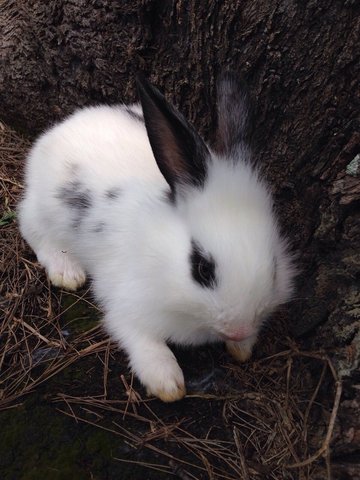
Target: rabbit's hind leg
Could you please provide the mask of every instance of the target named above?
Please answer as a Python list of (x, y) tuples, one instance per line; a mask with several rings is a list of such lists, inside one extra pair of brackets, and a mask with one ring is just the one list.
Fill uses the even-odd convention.
[(69, 290), (76, 290), (84, 284), (86, 279), (86, 276), (84, 271), (77, 261), (67, 252), (63, 250), (58, 250), (48, 246), (43, 245), (37, 252), (36, 251), (38, 260), (45, 268), (51, 282), (54, 286), (63, 288)]
[[(63, 245), (66, 245), (67, 241), (56, 237), (61, 237), (61, 232), (66, 230), (66, 225), (61, 225), (60, 220), (61, 216), (56, 210), (50, 212), (45, 209), (46, 203), (41, 203), (36, 195), (27, 195), (19, 205), (18, 210), (18, 214), (20, 230), (25, 239), (37, 255), (38, 260), (46, 270), (51, 283), (56, 286), (70, 290), (75, 290), (84, 284), (86, 277), (85, 272), (75, 257), (71, 255)], [(54, 228), (53, 218), (57, 219), (58, 229)]]

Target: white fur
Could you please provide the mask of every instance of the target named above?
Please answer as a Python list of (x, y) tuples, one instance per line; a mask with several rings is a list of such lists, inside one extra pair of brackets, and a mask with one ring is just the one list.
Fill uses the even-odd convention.
[[(174, 206), (166, 197), (168, 186), (156, 165), (143, 123), (131, 117), (124, 106), (114, 107), (101, 106), (81, 110), (47, 132), (37, 141), (29, 155), (26, 168), (26, 193), (19, 210), (21, 232), (35, 252), (55, 285), (73, 289), (82, 284), (86, 273), (92, 278), (95, 295), (105, 311), (104, 322), (110, 334), (128, 353), (131, 367), (148, 391), (167, 401), (179, 399), (185, 394), (183, 374), (166, 342), (191, 345), (227, 339), (243, 341), (246, 351), (250, 351), (262, 322), (267, 314), (289, 298), (293, 273), (284, 242), (280, 236), (272, 208), (269, 192), (247, 161), (247, 152), (238, 149), (234, 163), (213, 153), (209, 162), (208, 178), (203, 190), (185, 186)], [(218, 285), (212, 289), (202, 287), (192, 280), (189, 259), (193, 238), (215, 259)], [(65, 204), (58, 192), (72, 181), (80, 182), (80, 190), (85, 188), (91, 199), (91, 205), (81, 211), (81, 219), (74, 224), (79, 211)], [(118, 188), (121, 192), (117, 198), (107, 198), (106, 191)], [(132, 106), (141, 115), (141, 106)]]

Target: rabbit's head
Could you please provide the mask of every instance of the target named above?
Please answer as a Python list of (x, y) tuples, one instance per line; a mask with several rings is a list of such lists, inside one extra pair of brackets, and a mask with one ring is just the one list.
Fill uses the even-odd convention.
[(251, 164), (249, 151), (244, 141), (247, 119), (246, 97), (242, 85), (232, 73), (221, 76), (218, 86), (218, 147), (215, 152), (210, 149), (194, 129), (176, 109), (168, 103), (159, 91), (143, 78), (138, 79), (138, 87), (148, 136), (157, 164), (169, 187), (169, 203), (184, 227), (183, 238), (178, 238), (179, 246), (172, 245), (167, 261), (173, 264), (173, 281), (165, 272), (166, 283), (164, 296), (170, 298), (168, 308), (191, 318), (192, 328), (196, 323), (199, 331), (206, 331), (214, 337), (237, 341), (256, 335), (262, 323), (274, 308), (288, 299), (291, 293), (294, 272), (285, 241), (280, 234), (274, 214), (270, 193)]

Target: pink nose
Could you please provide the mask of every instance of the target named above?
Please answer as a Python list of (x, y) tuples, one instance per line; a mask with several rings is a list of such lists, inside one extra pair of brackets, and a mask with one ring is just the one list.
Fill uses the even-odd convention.
[(251, 328), (243, 327), (244, 328), (234, 329), (229, 329), (225, 331), (221, 332), (221, 334), (226, 340), (237, 341), (241, 341), (247, 338), (253, 334), (253, 332)]

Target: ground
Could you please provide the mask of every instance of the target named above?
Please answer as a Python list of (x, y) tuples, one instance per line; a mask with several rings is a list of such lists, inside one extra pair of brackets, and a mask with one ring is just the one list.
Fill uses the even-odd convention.
[(101, 312), (93, 302), (88, 285), (78, 293), (67, 293), (50, 286), (34, 255), (18, 234), (15, 209), (23, 188), (22, 175), (28, 141), (1, 123), (0, 130), (1, 239), (0, 296), (0, 421), (1, 439), (0, 471), (2, 480), (59, 479), (158, 479), (162, 478), (197, 479), (330, 479), (330, 442), (335, 427), (342, 386), (325, 351), (304, 351), (287, 333), (287, 309), (277, 313), (264, 331), (251, 360), (243, 365), (236, 364), (228, 355), (222, 345), (175, 351), (185, 373), (188, 394), (183, 401), (166, 405), (153, 398), (147, 398), (144, 391), (128, 370), (125, 357), (109, 340), (101, 327)]

